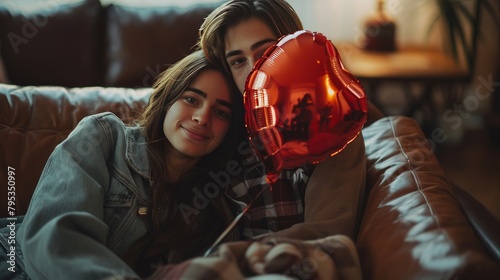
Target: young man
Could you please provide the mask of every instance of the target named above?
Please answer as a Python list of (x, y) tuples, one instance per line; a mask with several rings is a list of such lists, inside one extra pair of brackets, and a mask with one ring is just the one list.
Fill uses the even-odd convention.
[[(253, 201), (250, 209), (242, 222), (244, 237), (251, 238), (262, 235), (308, 240), (336, 234), (346, 235), (354, 239), (361, 215), (364, 196), (366, 165), (364, 142), (361, 134), (340, 153), (321, 162), (312, 169), (308, 166), (294, 170), (286, 170), (281, 173), (279, 179), (271, 189)], [(221, 64), (230, 74), (243, 94), (247, 77), (256, 61), (261, 58), (266, 49), (276, 43), (281, 36), (303, 29), (300, 20), (291, 6), (285, 0), (232, 0), (221, 5), (206, 18), (200, 29), (198, 47), (202, 49), (210, 61)], [(232, 179), (229, 194), (234, 200), (248, 204), (267, 183), (265, 179), (266, 171), (254, 161), (248, 160), (243, 168), (241, 181)]]

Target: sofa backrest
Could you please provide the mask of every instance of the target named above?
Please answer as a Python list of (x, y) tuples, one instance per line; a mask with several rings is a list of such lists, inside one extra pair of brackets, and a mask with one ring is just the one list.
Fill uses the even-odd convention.
[(174, 6), (167, 1), (161, 6), (134, 6), (130, 4), (103, 4), (98, 0), (49, 0), (45, 1), (0, 1), (0, 59), (3, 63), (9, 82), (16, 85), (52, 85), (70, 87), (97, 86), (120, 87), (151, 87), (154, 78), (171, 64), (177, 61), (192, 51), (197, 39), (199, 28), (204, 18), (221, 2), (192, 4), (184, 7)]
[(102, 41), (102, 31), (99, 27), (101, 18), (101, 9), (99, 1), (86, 1), (66, 3), (62, 4), (58, 1), (40, 1), (36, 2), (26, 1), (1, 1), (0, 6), (0, 54), (10, 83), (24, 85), (49, 85), (78, 86), (98, 84), (101, 76), (102, 66), (100, 41)]
[[(0, 171), (0, 181), (6, 187), (0, 188), (0, 197), (7, 198), (7, 182), (12, 181), (15, 188), (15, 215), (23, 215), (27, 209), (40, 175), (48, 158), (56, 146), (65, 139), (82, 118), (88, 115), (108, 111), (113, 112), (125, 122), (130, 123), (140, 115), (147, 103), (152, 89), (109, 88), (97, 87), (75, 88), (70, 89), (56, 86), (30, 86), (24, 87), (0, 84)], [(9, 167), (15, 170), (14, 180), (8, 180), (7, 171)], [(7, 207), (1, 207), (0, 212), (0, 217), (8, 216)]]

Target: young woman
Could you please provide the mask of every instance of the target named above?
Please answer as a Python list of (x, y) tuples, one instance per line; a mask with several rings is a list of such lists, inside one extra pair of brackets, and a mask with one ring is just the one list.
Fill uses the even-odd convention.
[(209, 174), (226, 169), (227, 162), (232, 159), (243, 134), (243, 104), (238, 91), (230, 79), (206, 60), (202, 52), (196, 51), (163, 73), (156, 82), (148, 106), (136, 126), (127, 126), (112, 113), (104, 113), (84, 118), (69, 136), (54, 150), (45, 167), (27, 213), (17, 233), (20, 250), (16, 259), (31, 279), (102, 279), (113, 276), (137, 277), (149, 275), (158, 264), (175, 263), (203, 253), (233, 219), (221, 191), (216, 190)]
[[(361, 134), (340, 153), (317, 164), (313, 173), (304, 168), (283, 171), (276, 188), (273, 184), (272, 192), (267, 192), (253, 204), (242, 223), (244, 236), (251, 238), (264, 234), (271, 236), (304, 239), (314, 239), (335, 234), (343, 234), (355, 239), (357, 225), (359, 224), (363, 202), (366, 170), (365, 162), (364, 143)], [(212, 12), (205, 20), (200, 29), (198, 45), (204, 52), (209, 60), (222, 66), (233, 78), (239, 89), (243, 94), (247, 77), (255, 63), (270, 46), (274, 45), (281, 36), (293, 33), (303, 28), (298, 16), (291, 6), (285, 0), (231, 0), (224, 3)], [(253, 194), (264, 187), (266, 181), (258, 178), (266, 174), (266, 171), (252, 172), (247, 170), (256, 165), (250, 161), (241, 177), (249, 188), (248, 193)], [(372, 117), (376, 109), (370, 103)], [(263, 182), (258, 185), (253, 182)]]

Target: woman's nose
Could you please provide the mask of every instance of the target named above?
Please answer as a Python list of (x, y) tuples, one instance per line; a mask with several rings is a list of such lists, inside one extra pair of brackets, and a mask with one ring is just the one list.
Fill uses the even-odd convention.
[(192, 120), (196, 122), (200, 125), (204, 125), (207, 126), (209, 125), (210, 117), (210, 112), (209, 108), (206, 108), (202, 107), (198, 109), (197, 109), (195, 113), (194, 112)]

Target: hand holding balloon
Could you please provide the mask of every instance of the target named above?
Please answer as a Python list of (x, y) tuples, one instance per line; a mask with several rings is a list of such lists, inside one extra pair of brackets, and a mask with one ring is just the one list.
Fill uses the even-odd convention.
[(358, 80), (344, 68), (336, 48), (323, 34), (302, 30), (283, 37), (273, 46), (269, 48), (261, 59), (257, 61), (247, 80), (244, 98), (246, 112), (245, 119), (251, 142), (260, 158), (265, 163), (268, 176), (275, 177), (281, 170), (300, 166), (306, 163), (318, 162), (343, 150), (360, 132), (367, 119), (367, 102), (365, 93)]

